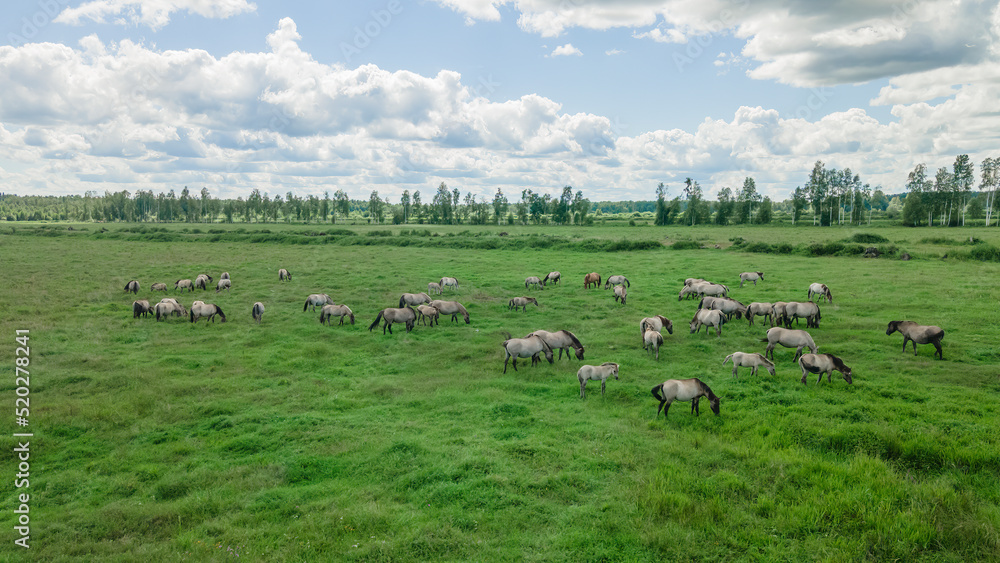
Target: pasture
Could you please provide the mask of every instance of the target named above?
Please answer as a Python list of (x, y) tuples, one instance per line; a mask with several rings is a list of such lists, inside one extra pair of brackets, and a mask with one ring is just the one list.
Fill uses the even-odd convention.
[[(858, 230), (835, 228), (504, 228), (420, 227), (438, 244), (286, 244), (267, 237), (317, 230), (301, 226), (261, 225), (267, 240), (255, 243), (166, 225), (164, 243), (114, 224), (99, 238), (95, 224), (53, 235), (0, 231), (2, 349), (9, 376), (0, 381), (0, 395), (13, 407), (15, 329), (30, 329), (32, 470), (28, 491), (13, 488), (15, 439), (5, 434), (0, 490), (5, 508), (14, 506), (17, 493), (31, 493), (32, 548), (13, 546), (13, 514), (5, 510), (3, 560), (216, 561), (239, 558), (254, 561), (652, 561), (677, 560), (971, 561), (995, 559), (1000, 551), (1000, 408), (998, 402), (1000, 264), (939, 259), (971, 234), (996, 244), (1000, 234), (988, 229), (872, 229), (915, 257), (914, 261), (747, 253), (725, 249), (730, 238), (800, 244), (844, 239)], [(810, 282), (827, 283), (835, 303), (821, 303), (822, 327), (809, 329), (821, 353), (837, 354), (854, 370), (852, 386), (839, 377), (803, 385), (793, 349), (775, 348), (776, 376), (721, 365), (735, 351), (764, 353), (766, 323), (732, 320), (716, 332), (688, 334), (697, 301), (676, 299), (688, 276), (724, 283), (739, 301), (805, 301)], [(445, 275), (461, 282), (440, 297), (466, 305), (471, 324), (442, 315), (439, 326), (366, 330), (380, 309), (397, 306), (401, 293), (422, 291)], [(461, 246), (503, 231), (511, 238), (556, 236), (569, 240), (696, 240), (710, 249), (605, 252), (550, 248), (478, 250)], [(525, 360), (503, 374), (503, 330), (521, 338), (536, 329), (572, 331), (585, 346), (585, 360), (563, 359), (533, 367)], [(150, 284), (162, 281), (187, 308), (195, 298), (221, 306), (228, 322), (132, 319), (133, 299), (160, 300)], [(669, 379), (700, 378), (722, 399), (719, 417), (703, 401), (698, 418), (681, 402), (657, 419), (652, 387)], [(901, 334), (885, 335), (890, 320), (911, 320), (945, 329), (943, 362), (928, 344), (903, 353)], [(353, 310), (358, 323), (326, 326), (302, 305), (311, 293), (325, 293)], [(658, 314), (673, 320), (674, 334), (664, 332), (659, 361), (644, 351), (638, 321)], [(577, 369), (605, 362), (621, 365), (603, 398), (593, 381), (581, 401)], [(630, 282), (627, 305), (616, 304), (611, 290), (583, 288), (583, 275), (625, 274)], [(531, 293), (539, 306), (510, 311), (509, 298), (525, 294), (524, 279), (561, 270), (562, 282)], [(174, 292), (175, 280), (230, 272), (231, 291)], [(766, 280), (739, 288), (740, 272), (764, 271)], [(250, 318), (256, 300), (267, 306), (260, 326)], [(131, 278), (142, 284), (137, 296), (122, 290)], [(288, 268), (293, 279), (278, 282), (278, 268)]]

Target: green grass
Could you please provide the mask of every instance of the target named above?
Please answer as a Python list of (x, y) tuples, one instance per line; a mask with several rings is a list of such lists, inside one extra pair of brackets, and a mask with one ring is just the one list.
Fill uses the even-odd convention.
[[(966, 561), (995, 559), (1000, 549), (1000, 442), (996, 337), (999, 263), (937, 259), (970, 234), (996, 247), (1000, 239), (993, 229), (940, 230), (948, 239), (926, 241), (927, 229), (582, 227), (351, 227), (353, 234), (319, 235), (321, 226), (157, 226), (156, 232), (125, 225), (74, 225), (74, 231), (34, 237), (65, 225), (0, 228), (2, 358), (12, 365), (14, 329), (31, 329), (32, 549), (14, 547), (10, 510), (0, 558), (45, 561), (221, 560), (472, 561), (855, 560)], [(822, 351), (839, 355), (854, 369), (854, 380), (802, 384), (790, 349), (776, 349), (777, 375), (731, 377), (721, 360), (732, 351), (762, 351), (763, 328), (733, 321), (721, 336), (687, 333), (696, 304), (675, 298), (686, 276), (726, 282), (741, 301), (804, 300), (809, 282), (828, 283), (836, 303), (822, 306), (822, 328), (810, 330)], [(572, 330), (587, 347), (585, 363), (619, 362), (622, 374), (603, 398), (593, 381), (580, 401), (576, 359), (502, 372), (502, 331), (519, 336), (536, 329)], [(186, 306), (196, 297), (223, 307), (229, 323), (133, 320), (125, 282), (138, 278), (146, 299), (150, 283), (224, 272), (233, 275), (232, 293), (199, 292), (179, 297)], [(473, 321), (386, 335), (366, 329), (378, 310), (446, 275), (456, 277)], [(857, 240), (858, 233), (879, 235), (916, 258), (910, 261), (739, 252), (729, 248), (731, 238), (799, 247)], [(648, 389), (667, 378), (700, 377), (722, 398), (722, 415), (691, 416), (688, 403), (674, 404), (668, 420), (653, 418), (657, 404)], [(934, 360), (930, 345), (902, 354), (900, 335), (885, 336), (886, 322), (905, 318), (944, 327), (944, 361)], [(356, 312), (357, 325), (325, 327), (301, 307), (307, 293), (327, 293)], [(637, 321), (657, 313), (674, 320), (657, 363), (641, 349)], [(507, 311), (508, 298), (526, 294), (523, 278), (560, 269), (563, 284), (532, 294), (541, 304), (522, 313)], [(627, 307), (616, 305), (609, 290), (583, 290), (581, 277), (591, 271), (626, 274), (632, 283)], [(289, 243), (290, 237), (440, 241), (440, 246)], [(5, 506), (14, 506), (13, 456), (6, 455), (0, 487)], [(633, 251), (592, 251), (587, 244), (656, 241)], [(763, 270), (766, 282), (738, 289), (738, 273)], [(528, 249), (475, 249), (471, 243), (490, 238)], [(268, 306), (261, 326), (251, 323), (249, 307), (258, 299)], [(1, 396), (14, 403), (13, 376), (0, 383)], [(676, 241), (695, 241), (706, 249), (672, 250)], [(278, 283), (280, 266), (292, 271), (292, 282)], [(260, 241), (210, 238), (230, 233)]]

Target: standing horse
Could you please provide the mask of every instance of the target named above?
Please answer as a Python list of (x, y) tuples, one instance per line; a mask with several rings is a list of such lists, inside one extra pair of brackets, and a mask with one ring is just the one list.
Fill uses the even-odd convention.
[(658, 315), (651, 317), (643, 318), (640, 322), (640, 332), (642, 336), (648, 330), (654, 330), (660, 332), (663, 328), (667, 328), (668, 334), (672, 334), (673, 330), (671, 321), (663, 316)]
[(279, 273), (279, 281), (290, 281), (292, 278), (291, 274), (285, 269), (281, 268), (278, 273)]
[(618, 302), (620, 301), (621, 305), (625, 305), (627, 297), (627, 291), (626, 286), (622, 285), (616, 285), (614, 288), (614, 293), (615, 301)]
[(323, 305), (330, 304), (335, 304), (328, 294), (310, 294), (305, 301), (303, 311), (304, 312), (311, 306), (312, 308), (312, 312), (315, 312), (315, 307), (318, 306), (322, 307)]
[(215, 314), (219, 316), (222, 323), (226, 323), (226, 317), (221, 308), (214, 304), (208, 304), (201, 302), (195, 302), (191, 307), (189, 315), (190, 317), (190, 322), (194, 323), (201, 317), (206, 317), (214, 323), (215, 321)]
[(798, 325), (798, 318), (805, 318), (807, 321), (807, 328), (819, 328), (819, 323), (821, 319), (821, 315), (820, 310), (817, 304), (810, 301), (806, 302), (787, 302), (784, 309), (784, 319), (786, 328), (791, 328), (791, 322), (794, 319)]
[(561, 359), (562, 353), (565, 348), (567, 359), (570, 358), (569, 348), (573, 348), (578, 361), (584, 359), (584, 347), (573, 333), (566, 330), (562, 330), (555, 332), (550, 332), (542, 330), (536, 330), (527, 336), (537, 336), (543, 339), (550, 348), (559, 350), (559, 359)]
[(806, 299), (811, 300), (813, 295), (819, 295), (825, 298), (828, 303), (832, 303), (832, 294), (829, 288), (825, 284), (819, 283), (812, 283), (809, 287)]
[(760, 342), (768, 342), (765, 352), (765, 357), (769, 356), (772, 361), (774, 360), (773, 353), (775, 346), (779, 344), (785, 347), (796, 347), (796, 353), (793, 358), (793, 362), (797, 360), (802, 353), (803, 347), (808, 347), (811, 353), (817, 354), (817, 347), (809, 333), (803, 330), (798, 330), (788, 329), (781, 327), (774, 327), (767, 330), (766, 337)]
[(255, 302), (252, 308), (252, 317), (257, 324), (261, 324), (262, 316), (265, 310), (264, 306), (262, 302)]
[(607, 278), (604, 288), (606, 290), (616, 285), (625, 285), (626, 287), (630, 287), (630, 283), (628, 279), (623, 275), (612, 275)]
[(737, 377), (737, 367), (751, 367), (751, 376), (756, 376), (758, 367), (763, 365), (770, 375), (775, 375), (775, 368), (774, 363), (768, 360), (759, 353), (753, 353), (735, 352), (724, 359), (723, 366), (732, 359), (733, 363), (732, 376)]
[(429, 305), (439, 310), (441, 314), (450, 315), (453, 322), (457, 322), (457, 315), (462, 313), (465, 323), (470, 325), (470, 319), (469, 314), (463, 305), (456, 301), (432, 300)]
[(137, 300), (133, 302), (133, 318), (137, 318), (140, 316), (145, 317), (153, 313), (153, 309), (147, 300)]
[(540, 353), (544, 353), (547, 360), (550, 364), (554, 362), (552, 348), (540, 337), (533, 334), (525, 338), (510, 338), (510, 334), (506, 333), (509, 337), (502, 343), (505, 353), (504, 369), (502, 373), (506, 373), (508, 361), (513, 357), (513, 367), (517, 372), (516, 362), (518, 357), (525, 358), (532, 358), (533, 367), (539, 360), (537, 356)]
[(616, 380), (619, 379), (619, 364), (610, 362), (605, 362), (599, 366), (587, 365), (582, 366), (578, 371), (578, 379), (580, 383), (580, 393), (581, 399), (585, 399), (585, 388), (588, 380), (600, 380), (601, 384), (602, 398), (605, 394), (606, 382), (608, 378), (613, 376)]
[(512, 309), (516, 310), (519, 306), (522, 310), (522, 312), (526, 311), (526, 306), (529, 304), (534, 304), (537, 308), (538, 303), (536, 298), (523, 296), (521, 297), (515, 297), (509, 300), (509, 305), (508, 310)]
[(919, 325), (912, 321), (890, 321), (885, 334), (890, 335), (898, 330), (904, 336), (903, 347), (903, 351), (906, 352), (906, 346), (909, 341), (913, 341), (914, 355), (917, 355), (917, 344), (933, 344), (936, 350), (935, 354), (943, 361), (943, 350), (941, 345), (941, 341), (944, 336), (944, 331), (940, 327), (931, 325)]
[(753, 282), (755, 287), (758, 280), (763, 281), (764, 277), (763, 272), (745, 272), (740, 274), (740, 288), (744, 287), (743, 286), (744, 282), (751, 281)]
[(530, 289), (532, 286), (538, 289), (543, 289), (543, 285), (541, 280), (536, 276), (530, 276), (525, 279), (525, 285), (526, 289)]
[(802, 369), (802, 377), (801, 382), (806, 385), (808, 373), (820, 374), (816, 384), (821, 382), (824, 373), (828, 375), (828, 383), (832, 383), (832, 372), (836, 371), (840, 372), (848, 384), (852, 384), (852, 370), (839, 358), (831, 354), (805, 354), (799, 360), (799, 364)]
[[(702, 326), (713, 327), (716, 329), (717, 336), (721, 336), (721, 327), (726, 321), (722, 312), (717, 310), (699, 309), (691, 321), (689, 327), (691, 333), (699, 332)], [(706, 327), (706, 336), (709, 330)]]
[(558, 271), (552, 271), (545, 276), (542, 280), (543, 286), (550, 282), (554, 283), (559, 283), (561, 279), (561, 273)]
[(355, 317), (351, 309), (345, 305), (334, 305), (328, 304), (323, 306), (321, 310), (320, 321), (321, 324), (327, 324), (329, 327), (332, 323), (332, 317), (336, 316), (341, 318), (339, 325), (343, 325), (345, 316), (349, 318), (352, 325), (355, 325)]
[(584, 281), (584, 287), (585, 289), (589, 288), (592, 283), (595, 288), (600, 286), (601, 279), (601, 275), (595, 272), (593, 272), (586, 275)]
[(430, 319), (430, 326), (434, 326), (435, 323), (439, 324), (439, 316), (440, 312), (436, 308), (429, 305), (417, 305), (418, 321), (423, 321), (423, 325), (427, 326), (427, 319)]
[(711, 410), (718, 416), (720, 412), (720, 398), (714, 394), (708, 386), (697, 378), (680, 380), (668, 380), (652, 388), (651, 393), (660, 403), (656, 414), (657, 418), (661, 409), (666, 419), (671, 404), (675, 401), (692, 401), (692, 413), (700, 416), (699, 402), (701, 397), (707, 397), (710, 403)]
[(727, 321), (731, 320), (733, 315), (738, 319), (743, 317), (747, 310), (746, 306), (740, 302), (730, 298), (724, 297), (717, 297), (705, 296), (699, 304), (699, 308), (704, 309), (719, 310), (726, 316)]
[(178, 289), (182, 290), (187, 289), (191, 292), (195, 290), (192, 280), (188, 279), (182, 279), (175, 282), (175, 290)]
[(432, 300), (427, 293), (403, 293), (399, 300), (399, 307), (410, 306), (414, 306), (422, 304), (430, 303)]
[(405, 324), (407, 333), (411, 331), (415, 323), (416, 317), (415, 311), (409, 307), (403, 308), (387, 308), (380, 311), (374, 321), (369, 327), (369, 331), (373, 330), (384, 318), (383, 335), (388, 327), (389, 334), (392, 334), (391, 325), (396, 322), (401, 322)]
[(459, 287), (459, 284), (456, 278), (450, 277), (442, 277), (438, 283), (442, 287), (451, 287), (457, 291)]
[(753, 302), (747, 306), (746, 318), (747, 317), (749, 326), (753, 326), (755, 316), (763, 316), (766, 322), (770, 321), (772, 313), (772, 303), (760, 302)]
[(124, 288), (124, 292), (130, 292), (134, 294), (138, 293), (140, 286), (139, 282), (136, 280), (131, 280), (126, 284)]
[(231, 280), (228, 278), (221, 278), (217, 284), (216, 293), (220, 292), (222, 289), (231, 290)]
[(167, 286), (165, 283), (161, 283), (157, 282), (159, 283), (153, 283), (151, 286), (150, 291), (160, 291), (167, 292)]
[(658, 361), (658, 349), (663, 343), (663, 338), (661, 332), (654, 330), (646, 330), (643, 336), (643, 343), (644, 341), (643, 349), (649, 351), (652, 347), (652, 352), (655, 352), (655, 357)]
[(428, 293), (434, 293), (439, 295), (442, 294), (442, 289), (439, 283), (431, 282), (428, 285)]

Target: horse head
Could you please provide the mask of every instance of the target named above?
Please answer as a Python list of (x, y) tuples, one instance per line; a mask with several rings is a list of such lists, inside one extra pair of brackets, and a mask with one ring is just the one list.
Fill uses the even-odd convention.
[(890, 321), (887, 328), (886, 335), (890, 335), (897, 331), (898, 329), (898, 325), (899, 325), (901, 321)]
[(580, 347), (575, 349), (575, 352), (578, 360), (583, 360), (584, 358), (584, 349), (581, 345)]
[(720, 415), (720, 398), (713, 395), (709, 401), (712, 412), (716, 415)]

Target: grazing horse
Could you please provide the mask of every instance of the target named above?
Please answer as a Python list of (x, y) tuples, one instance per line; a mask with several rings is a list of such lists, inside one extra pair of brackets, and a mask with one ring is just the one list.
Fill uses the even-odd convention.
[(465, 323), (470, 325), (470, 319), (469, 314), (463, 305), (456, 301), (432, 300), (429, 305), (439, 310), (441, 314), (450, 315), (453, 322), (457, 322), (457, 315), (462, 313)]
[(222, 273), (220, 276), (220, 280), (223, 279), (230, 279), (230, 274), (227, 272), (222, 272)]
[(832, 294), (827, 286), (821, 283), (812, 283), (809, 287), (806, 299), (811, 300), (813, 295), (819, 295), (826, 299), (827, 303), (832, 303)]
[(773, 327), (767, 330), (766, 337), (760, 342), (768, 342), (765, 352), (765, 357), (769, 356), (772, 361), (774, 360), (773, 351), (776, 345), (779, 344), (785, 347), (796, 347), (796, 353), (793, 358), (793, 362), (797, 360), (800, 356), (804, 347), (808, 347), (811, 353), (817, 354), (817, 347), (809, 333), (803, 330), (796, 330), (779, 327)]
[(442, 289), (439, 283), (431, 282), (428, 285), (428, 293), (434, 293), (439, 295), (442, 294)]
[(903, 348), (904, 353), (905, 352), (908, 341), (913, 341), (914, 355), (917, 355), (917, 344), (932, 344), (936, 349), (935, 355), (943, 360), (943, 350), (941, 345), (941, 341), (944, 336), (944, 331), (940, 327), (931, 325), (919, 325), (912, 321), (891, 321), (888, 325), (886, 333), (888, 336), (897, 331), (904, 335)]
[(457, 291), (459, 287), (459, 284), (456, 278), (450, 277), (442, 277), (438, 283), (442, 287), (451, 287)]
[[(721, 336), (721, 327), (726, 321), (725, 317), (721, 311), (705, 309), (699, 309), (690, 322), (690, 333), (699, 332), (702, 326), (715, 327), (717, 336)], [(706, 336), (709, 330), (706, 327)]]
[(369, 327), (369, 331), (373, 330), (384, 318), (383, 335), (388, 327), (389, 334), (392, 334), (391, 325), (396, 322), (400, 322), (405, 323), (406, 331), (410, 332), (415, 324), (416, 316), (416, 312), (409, 306), (404, 308), (387, 308), (380, 311), (374, 321)]
[(644, 343), (643, 348), (648, 351), (652, 348), (651, 352), (655, 352), (655, 357), (658, 361), (658, 349), (663, 343), (663, 338), (661, 332), (654, 330), (646, 330), (643, 336)]
[(281, 268), (278, 273), (279, 273), (279, 281), (290, 281), (292, 278), (291, 274), (285, 269)]
[(154, 306), (155, 316), (157, 321), (170, 315), (182, 316), (186, 316), (186, 309), (177, 302), (172, 300), (170, 301), (162, 300)]
[(616, 380), (619, 379), (619, 364), (610, 362), (605, 362), (599, 366), (587, 365), (582, 366), (578, 371), (578, 379), (580, 383), (580, 393), (581, 399), (585, 399), (585, 388), (588, 380), (600, 380), (601, 384), (602, 398), (605, 394), (606, 382), (608, 378), (613, 376)]
[(593, 272), (586, 275), (584, 281), (584, 287), (585, 289), (589, 288), (592, 283), (595, 288), (600, 286), (601, 279), (601, 275), (595, 272)]
[(532, 358), (532, 364), (533, 366), (540, 361), (538, 357), (538, 353), (544, 353), (547, 360), (550, 364), (553, 363), (553, 350), (542, 338), (533, 334), (525, 338), (509, 338), (502, 343), (505, 353), (505, 357), (503, 373), (506, 373), (508, 361), (513, 357), (513, 367), (517, 372), (516, 362), (518, 357), (525, 358)]
[(608, 277), (605, 283), (604, 289), (606, 290), (616, 285), (625, 285), (626, 287), (630, 287), (630, 283), (628, 279), (623, 275), (614, 275)]
[(686, 297), (697, 296), (698, 292), (696, 288), (696, 284), (685, 284), (679, 293), (678, 300), (682, 300)]
[(536, 276), (530, 276), (525, 279), (525, 285), (526, 289), (530, 289), (530, 287), (535, 287), (540, 290), (544, 288), (541, 280)]
[(175, 290), (178, 289), (182, 290), (187, 289), (191, 292), (195, 290), (192, 280), (188, 279), (182, 279), (175, 282)]
[(661, 409), (666, 419), (671, 404), (675, 401), (692, 401), (692, 413), (700, 416), (699, 402), (701, 397), (707, 397), (710, 403), (711, 410), (718, 416), (720, 411), (720, 398), (714, 394), (706, 384), (697, 378), (681, 380), (668, 380), (656, 386), (651, 389), (652, 394), (660, 403), (656, 414), (657, 418)]
[(138, 293), (140, 286), (139, 282), (136, 280), (131, 280), (126, 284), (124, 288), (124, 292), (130, 292), (136, 294)]
[(265, 310), (265, 308), (262, 302), (255, 302), (252, 308), (252, 317), (257, 324), (261, 324), (262, 316)]
[(526, 306), (529, 304), (534, 304), (537, 308), (538, 304), (537, 299), (531, 297), (523, 296), (521, 297), (515, 297), (509, 300), (509, 305), (508, 309), (515, 309), (515, 310), (519, 307), (524, 311), (526, 311)]
[(740, 288), (744, 287), (743, 286), (744, 282), (752, 281), (755, 287), (758, 280), (763, 281), (764, 277), (763, 272), (745, 272), (740, 274)]
[(620, 301), (621, 305), (625, 305), (627, 297), (627, 291), (626, 286), (622, 285), (616, 285), (614, 288), (614, 293), (615, 301), (618, 302)]
[(167, 292), (168, 289), (166, 284), (165, 283), (161, 283), (157, 282), (159, 283), (153, 283), (151, 286), (150, 291), (160, 291)]
[(584, 347), (573, 333), (566, 330), (562, 330), (555, 332), (550, 332), (542, 330), (535, 330), (527, 336), (537, 336), (543, 339), (550, 348), (554, 350), (559, 349), (559, 359), (561, 359), (562, 353), (565, 348), (567, 359), (570, 358), (569, 348), (573, 348), (578, 361), (584, 359)]
[(339, 325), (344, 325), (344, 317), (349, 317), (351, 324), (355, 325), (355, 317), (351, 309), (345, 305), (334, 305), (328, 304), (323, 306), (321, 310), (320, 321), (321, 324), (327, 324), (329, 327), (332, 323), (332, 317), (336, 316), (341, 318)]
[(699, 282), (703, 283), (708, 281), (707, 280), (699, 278), (686, 278), (684, 284), (685, 286), (689, 286)]
[(312, 312), (315, 312), (315, 307), (330, 304), (335, 304), (328, 294), (310, 294), (307, 298), (304, 304), (303, 313), (312, 306)]
[(814, 354), (806, 354), (799, 358), (799, 364), (802, 369), (802, 377), (801, 382), (806, 385), (808, 373), (820, 374), (816, 384), (821, 383), (824, 373), (828, 375), (828, 383), (832, 382), (832, 372), (836, 371), (840, 372), (848, 384), (852, 384), (852, 370), (839, 358), (831, 354)]
[(770, 375), (775, 375), (775, 370), (774, 363), (768, 360), (759, 353), (753, 353), (735, 352), (724, 359), (723, 366), (732, 359), (733, 363), (732, 376), (737, 377), (737, 367), (751, 367), (751, 377), (756, 375), (759, 367), (763, 365)]
[(201, 317), (206, 317), (214, 323), (215, 321), (215, 314), (219, 316), (222, 323), (226, 323), (226, 317), (221, 308), (214, 304), (208, 304), (201, 302), (195, 302), (191, 307), (189, 317), (190, 315), (190, 322), (194, 323)]
[(659, 315), (651, 317), (643, 318), (640, 322), (640, 332), (643, 336), (647, 330), (654, 330), (660, 332), (663, 328), (667, 328), (668, 334), (673, 334), (672, 322), (665, 317)]
[(432, 300), (427, 293), (403, 293), (399, 300), (399, 307), (410, 306), (414, 306), (422, 304), (430, 303)]
[(137, 318), (140, 316), (145, 317), (153, 313), (153, 309), (147, 300), (137, 300), (133, 302), (133, 318)]
[(228, 278), (221, 278), (217, 284), (216, 292), (219, 292), (224, 289), (231, 290), (231, 280)]
[(734, 314), (737, 319), (742, 318), (748, 308), (740, 302), (730, 298), (724, 297), (717, 297), (705, 296), (699, 304), (699, 308), (706, 309), (718, 310), (725, 314), (728, 322)]
[(753, 302), (747, 306), (746, 318), (747, 317), (749, 326), (753, 326), (755, 316), (763, 316), (766, 322), (770, 321), (772, 313), (772, 303), (760, 302)]
[(692, 285), (697, 289), (699, 295), (705, 296), (728, 297), (728, 286), (707, 282)]
[(810, 301), (808, 302), (787, 302), (784, 309), (784, 320), (786, 328), (791, 328), (791, 323), (794, 318), (797, 325), (799, 317), (807, 319), (807, 328), (819, 328), (819, 323), (821, 319), (821, 314), (818, 305)]
[(417, 305), (418, 321), (423, 321), (423, 325), (427, 326), (427, 319), (430, 319), (430, 326), (433, 326), (436, 321), (439, 325), (439, 316), (440, 312), (436, 308), (429, 305)]
[(196, 278), (194, 284), (197, 289), (207, 290), (207, 285), (212, 279), (211, 277), (205, 274), (199, 274)]
[(561, 279), (561, 273), (558, 271), (552, 271), (545, 276), (542, 280), (543, 286), (550, 282), (554, 283), (559, 283)]

